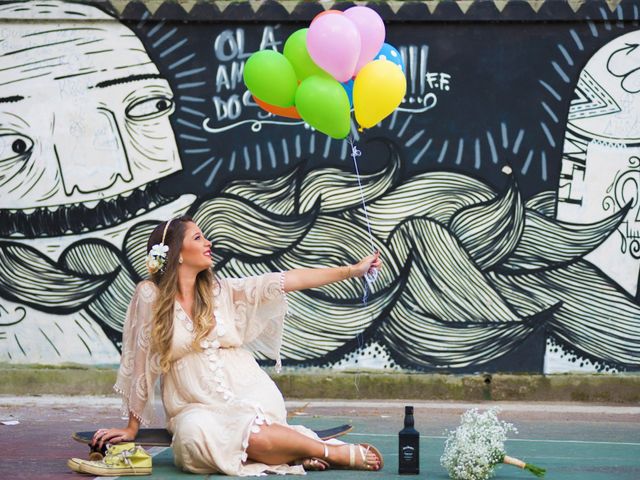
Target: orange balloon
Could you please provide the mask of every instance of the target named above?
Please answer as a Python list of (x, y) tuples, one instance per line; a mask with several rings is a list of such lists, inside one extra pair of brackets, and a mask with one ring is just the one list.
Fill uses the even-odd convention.
[(295, 106), (287, 107), (280, 107), (269, 104), (253, 96), (254, 101), (264, 110), (271, 113), (285, 117), (289, 118), (298, 119), (302, 119), (298, 112)]
[(329, 10), (327, 10), (318, 14), (312, 19), (311, 23), (320, 17), (324, 15), (331, 14), (341, 14), (345, 13), (339, 10), (331, 9)]

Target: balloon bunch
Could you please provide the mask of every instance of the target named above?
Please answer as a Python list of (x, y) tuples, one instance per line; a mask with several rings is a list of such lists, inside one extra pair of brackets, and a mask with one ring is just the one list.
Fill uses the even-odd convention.
[(350, 130), (350, 113), (353, 106), (356, 120), (361, 128), (370, 128), (392, 113), (400, 104), (406, 92), (406, 80), (401, 56), (395, 48), (384, 42), (385, 34), (384, 23), (378, 14), (369, 7), (355, 6), (344, 11), (330, 10), (318, 14), (312, 21), (309, 27), (294, 32), (286, 41), (282, 54), (273, 50), (262, 50), (254, 53), (246, 62), (243, 74), (245, 84), (260, 107), (271, 113), (291, 118), (301, 118), (315, 129), (336, 139), (346, 138)]

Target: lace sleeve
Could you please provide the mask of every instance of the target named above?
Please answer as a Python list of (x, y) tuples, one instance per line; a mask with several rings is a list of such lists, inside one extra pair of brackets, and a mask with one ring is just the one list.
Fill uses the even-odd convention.
[(155, 385), (160, 375), (159, 356), (150, 353), (152, 309), (157, 292), (155, 285), (147, 280), (138, 284), (128, 309), (123, 331), (122, 352), (121, 361), (114, 390), (122, 396), (123, 403), (122, 408), (125, 415), (133, 414), (140, 421), (143, 426), (149, 425), (153, 420), (154, 412), (153, 401)]
[(287, 310), (287, 301), (283, 286), (285, 272), (281, 272), (236, 279), (229, 279), (233, 308), (234, 323), (244, 345), (248, 348), (276, 361), (276, 366), (279, 370), (281, 364), (280, 353), (282, 342), (284, 320)]

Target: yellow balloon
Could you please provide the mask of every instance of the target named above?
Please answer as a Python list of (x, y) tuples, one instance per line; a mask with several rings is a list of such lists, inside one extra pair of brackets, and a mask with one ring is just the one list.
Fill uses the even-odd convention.
[(375, 125), (394, 111), (400, 104), (406, 93), (406, 79), (400, 67), (390, 61), (381, 59), (369, 62), (359, 71), (354, 82), (353, 95), (354, 108), (356, 120), (362, 128), (369, 128)]

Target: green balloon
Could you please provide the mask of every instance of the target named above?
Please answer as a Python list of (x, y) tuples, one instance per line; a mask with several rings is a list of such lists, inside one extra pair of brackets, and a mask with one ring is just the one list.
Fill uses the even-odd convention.
[(350, 105), (346, 91), (336, 80), (322, 76), (312, 75), (303, 80), (296, 93), (296, 108), (303, 120), (317, 130), (333, 138), (340, 139), (346, 138), (350, 131)]
[(330, 77), (330, 74), (325, 71), (315, 64), (308, 52), (306, 39), (307, 37), (308, 28), (298, 30), (289, 36), (284, 46), (283, 53), (286, 58), (290, 61), (296, 73), (298, 80), (301, 81), (312, 75), (326, 76)]
[(295, 95), (298, 84), (296, 74), (290, 62), (281, 54), (272, 50), (261, 50), (251, 55), (244, 66), (243, 77), (245, 85), (253, 95), (266, 103), (280, 107), (290, 107), (294, 105)]

